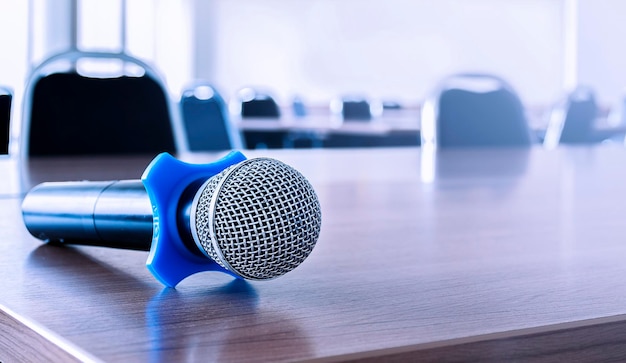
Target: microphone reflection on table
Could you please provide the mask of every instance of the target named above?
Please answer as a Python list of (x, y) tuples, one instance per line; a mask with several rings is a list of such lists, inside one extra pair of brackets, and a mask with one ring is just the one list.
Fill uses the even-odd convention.
[[(226, 276), (213, 276), (214, 281), (202, 288), (192, 281), (183, 291), (176, 289), (158, 289), (148, 281), (82, 249), (56, 247), (48, 244), (41, 244), (31, 252), (27, 261), (29, 268), (37, 272), (32, 275), (31, 286), (45, 285), (54, 287), (68, 305), (60, 304), (55, 299), (42, 299), (33, 313), (35, 317), (75, 314), (79, 311), (91, 312), (98, 308), (98, 314), (116, 327), (132, 331), (132, 338), (117, 336), (102, 349), (112, 351), (116, 344), (137, 344), (149, 347), (135, 360), (161, 362), (188, 361), (192, 351), (194, 357), (202, 357), (202, 361), (236, 361), (249, 360), (249, 353), (261, 344), (263, 350), (257, 354), (259, 360), (294, 361), (293, 351), (304, 357), (311, 357), (312, 347), (307, 331), (300, 323), (301, 319), (288, 310), (275, 306), (262, 304), (259, 287), (242, 279), (230, 279)], [(134, 308), (128, 308), (128, 291), (137, 302)], [(275, 337), (288, 336), (287, 342)], [(102, 279), (109, 280), (106, 284), (95, 281)], [(67, 336), (77, 342), (79, 337)]]
[(238, 278), (253, 280), (265, 280), (280, 276), (294, 269), (308, 257), (317, 242), (321, 227), (321, 208), (316, 194), (308, 180), (295, 169), (277, 160), (268, 158), (246, 159), (240, 152), (233, 152), (214, 163), (198, 165), (183, 163), (165, 152), (156, 157), (146, 169), (141, 180), (64, 182), (42, 183), (31, 190), (23, 200), (22, 211), (25, 225), (32, 235), (47, 242), (89, 245), (150, 251), (147, 266), (154, 276), (166, 286), (174, 287), (187, 276), (202, 271), (222, 271)]

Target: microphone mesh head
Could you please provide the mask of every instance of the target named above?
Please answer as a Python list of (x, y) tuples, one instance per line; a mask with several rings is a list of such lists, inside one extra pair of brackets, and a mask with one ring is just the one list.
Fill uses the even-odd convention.
[(295, 169), (279, 161), (268, 158), (256, 158), (234, 165), (211, 178), (200, 188), (194, 200), (191, 218), (192, 235), (204, 253), (223, 267), (244, 278), (255, 280), (260, 280), (278, 277), (294, 269), (306, 259), (316, 244), (321, 228), (321, 211), (318, 199), (312, 187), (306, 178)]

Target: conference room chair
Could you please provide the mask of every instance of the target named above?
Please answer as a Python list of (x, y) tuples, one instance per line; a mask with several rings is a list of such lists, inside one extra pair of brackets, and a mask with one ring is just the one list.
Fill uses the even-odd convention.
[(595, 123), (599, 115), (599, 111), (594, 92), (589, 86), (579, 86), (553, 107), (544, 140), (544, 146), (551, 148), (561, 144), (591, 144), (600, 142), (606, 138), (607, 136), (595, 131)]
[(360, 95), (345, 95), (343, 96), (332, 100), (330, 104), (331, 113), (334, 117), (338, 117), (345, 121), (371, 121), (380, 117), (385, 109), (385, 105), (400, 108), (399, 104), (392, 105), (388, 102), (383, 102)]
[(241, 118), (279, 118), (281, 115), (278, 105), (273, 96), (266, 92), (262, 92), (251, 88), (244, 88), (238, 92), (238, 98), (241, 105)]
[(343, 120), (358, 121), (369, 121), (373, 119), (372, 105), (370, 101), (364, 97), (352, 96), (346, 96), (341, 99), (340, 103), (340, 115)]
[(22, 129), (19, 148), (21, 155), (30, 156), (153, 154), (164, 152), (172, 153), (186, 151), (187, 144), (178, 109), (172, 101), (162, 79), (152, 67), (138, 59), (121, 53), (67, 51), (48, 58), (31, 73), (25, 92)]
[(11, 106), (12, 106), (13, 92), (9, 87), (0, 86), (0, 154), (9, 154), (10, 132)]
[(300, 119), (300, 118), (304, 118), (309, 114), (307, 106), (301, 96), (295, 96), (292, 100), (292, 109), (294, 117)]
[[(318, 148), (323, 146), (323, 141), (326, 136), (324, 132), (320, 132), (316, 130), (303, 130), (295, 129), (293, 130), (289, 130), (285, 135), (283, 144), (285, 148)], [(299, 95), (295, 95), (292, 99), (291, 104), (291, 109), (294, 122), (306, 122), (307, 118), (311, 121), (309, 108), (303, 97)]]
[[(250, 87), (246, 87), (238, 91), (236, 96), (231, 103), (231, 107), (236, 117), (238, 117), (243, 121), (250, 120), (261, 121), (265, 120), (270, 121), (278, 121), (281, 116), (280, 108), (274, 97), (268, 92)], [(287, 132), (282, 130), (269, 130), (265, 131), (257, 130), (243, 130), (243, 136), (246, 149), (262, 149), (267, 148), (272, 149), (279, 148), (283, 148), (285, 139)]]
[(183, 122), (187, 136), (190, 151), (207, 151), (237, 149), (241, 149), (243, 145), (242, 137), (240, 132), (231, 122), (226, 104), (217, 89), (210, 84), (205, 82), (197, 82), (183, 89), (180, 101), (180, 106)]
[(436, 145), (443, 148), (450, 147), (530, 147), (534, 140), (528, 122), (524, 107), (517, 93), (511, 85), (503, 79), (497, 76), (489, 74), (456, 74), (443, 79), (426, 102), (422, 105), (420, 127), (422, 145)]

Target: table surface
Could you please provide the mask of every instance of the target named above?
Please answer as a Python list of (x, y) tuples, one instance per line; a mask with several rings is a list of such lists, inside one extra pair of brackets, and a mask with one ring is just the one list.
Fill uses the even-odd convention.
[(420, 127), (419, 122), (419, 114), (414, 110), (399, 112), (387, 112), (383, 117), (375, 117), (370, 120), (345, 120), (336, 116), (325, 114), (315, 114), (298, 117), (287, 115), (280, 118), (253, 118), (237, 119), (233, 120), (234, 125), (242, 131), (262, 131), (269, 132), (273, 131), (277, 132), (286, 131), (301, 131), (315, 132), (322, 135), (331, 134), (374, 135), (385, 136), (392, 132), (408, 132), (415, 133), (419, 132)]
[[(406, 135), (414, 138), (415, 143), (419, 143), (420, 133), (419, 112), (415, 109), (386, 111), (382, 116), (367, 120), (343, 120), (339, 117), (322, 113), (317, 113), (300, 117), (296, 117), (288, 114), (278, 118), (234, 118), (233, 123), (241, 132), (283, 133), (288, 132), (297, 133), (304, 133), (311, 137), (322, 140), (330, 136), (339, 136), (344, 135), (383, 138), (394, 135)], [(589, 136), (590, 143), (611, 142), (623, 143), (626, 130), (625, 125), (611, 125), (606, 118), (597, 118)], [(534, 120), (529, 124), (536, 143), (542, 143), (545, 136), (547, 124), (538, 120)], [(399, 141), (401, 146), (413, 145), (413, 142)]]
[[(309, 178), (320, 198), (323, 216), (322, 234), (311, 256), (299, 268), (273, 281), (244, 282), (216, 272), (199, 273), (183, 281), (176, 289), (163, 288), (145, 268), (147, 253), (95, 247), (59, 247), (45, 245), (29, 235), (22, 222), (20, 209), (21, 195), (33, 185), (46, 180), (99, 180), (139, 178), (151, 157), (111, 158), (39, 159), (23, 165), (8, 157), (0, 158), (0, 326), (0, 361), (63, 361), (80, 360), (127, 361), (378, 361), (384, 355), (388, 361), (451, 361), (468, 360), (591, 361), (626, 358), (626, 167), (626, 148), (601, 146), (557, 149), (469, 149), (432, 151), (418, 148), (244, 151), (248, 157), (269, 155), (292, 165)], [(182, 154), (180, 158), (193, 163), (210, 162), (223, 154)]]

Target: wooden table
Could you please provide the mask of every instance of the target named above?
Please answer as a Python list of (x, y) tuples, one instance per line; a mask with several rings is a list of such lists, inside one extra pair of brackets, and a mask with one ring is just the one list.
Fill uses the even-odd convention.
[[(614, 147), (518, 150), (449, 150), (437, 152), (417, 148), (247, 151), (248, 157), (269, 155), (293, 165), (309, 178), (320, 196), (323, 213), (322, 233), (314, 252), (299, 268), (278, 279), (262, 282), (242, 282), (220, 273), (202, 273), (185, 280), (175, 289), (163, 288), (144, 267), (147, 253), (92, 247), (67, 248), (44, 245), (27, 233), (20, 216), (20, 194), (42, 180), (61, 180), (138, 178), (151, 158), (96, 158), (34, 160), (18, 174), (18, 163), (8, 158), (0, 159), (0, 328), (0, 362), (98, 360), (113, 362), (146, 361), (379, 361), (384, 357), (388, 361), (593, 361), (626, 359), (626, 149)], [(191, 162), (209, 162), (220, 154), (191, 154), (180, 157)]]
[(343, 120), (339, 117), (326, 113), (315, 113), (300, 117), (296, 117), (284, 112), (282, 118), (256, 118), (234, 119), (233, 124), (242, 132), (248, 148), (255, 148), (257, 144), (262, 143), (271, 148), (291, 147), (299, 140), (310, 147), (323, 147), (408, 146), (418, 146), (420, 141), (419, 124), (419, 113), (414, 109), (398, 111), (387, 111), (380, 117), (375, 117), (370, 120)]
[[(360, 120), (345, 120), (325, 114), (316, 114), (298, 118), (290, 116), (284, 116), (278, 119), (270, 118), (252, 118), (235, 120), (234, 125), (242, 132), (248, 148), (255, 148), (256, 143), (263, 143), (271, 148), (292, 147), (293, 143), (292, 139), (308, 139), (313, 147), (321, 146), (331, 148), (338, 147), (420, 146), (420, 133), (419, 112), (413, 109), (408, 111), (388, 112), (385, 116), (366, 121)], [(609, 125), (603, 117), (597, 120), (588, 138), (588, 144), (605, 142), (622, 143), (626, 134), (626, 128), (622, 125)], [(535, 142), (541, 144), (545, 136), (547, 124), (533, 122), (531, 127)]]
[(340, 118), (327, 115), (317, 115), (301, 117), (283, 117), (278, 119), (272, 118), (253, 118), (239, 119), (234, 122), (235, 126), (243, 131), (303, 131), (318, 132), (324, 134), (334, 134), (375, 135), (385, 135), (394, 131), (419, 132), (419, 117), (416, 113), (394, 117), (389, 116), (377, 118), (370, 120), (343, 120)]

